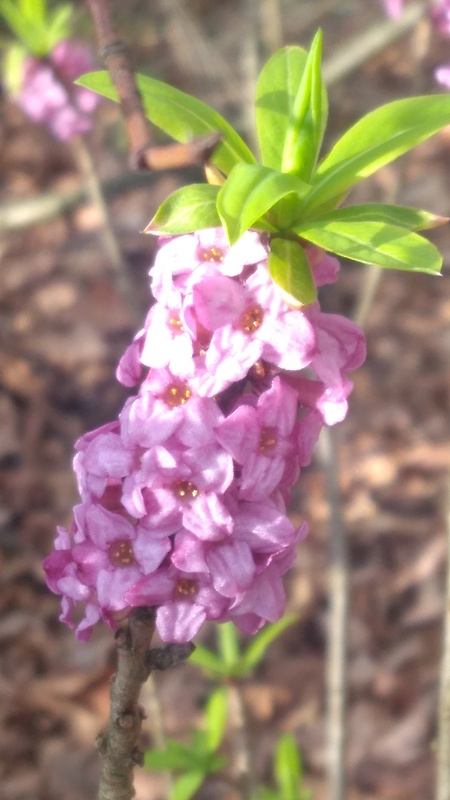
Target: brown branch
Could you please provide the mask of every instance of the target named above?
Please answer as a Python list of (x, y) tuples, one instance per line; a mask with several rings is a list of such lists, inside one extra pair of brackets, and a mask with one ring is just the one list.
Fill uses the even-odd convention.
[(101, 57), (116, 89), (126, 124), (130, 155), (130, 162), (133, 169), (160, 170), (208, 162), (214, 149), (220, 140), (221, 134), (215, 133), (184, 143), (177, 143), (163, 147), (153, 146), (150, 127), (146, 117), (141, 97), (138, 89), (130, 56), (125, 44), (115, 33), (112, 26), (109, 4), (109, 0), (87, 0), (96, 30)]
[(155, 609), (139, 608), (131, 614), (127, 628), (120, 629), (116, 635), (116, 641), (118, 658), (117, 671), (111, 682), (111, 703), (109, 724), (104, 734), (99, 737), (98, 746), (101, 758), (101, 773), (98, 800), (130, 800), (134, 797), (133, 778), (134, 765), (142, 764), (142, 753), (139, 747), (139, 739), (144, 712), (138, 703), (141, 687), (151, 673), (147, 661), (148, 653), (155, 626)]
[(99, 736), (97, 743), (101, 760), (101, 772), (99, 789), (97, 800), (130, 800), (134, 797), (133, 778), (134, 766), (143, 764), (143, 754), (139, 745), (139, 740), (144, 712), (139, 703), (139, 697), (142, 686), (149, 677), (153, 668), (163, 670), (179, 664), (189, 656), (195, 648), (192, 642), (180, 645), (174, 644), (150, 650), (150, 646), (155, 628), (155, 608), (136, 608), (130, 616), (127, 627), (121, 628), (116, 634), (117, 658), (117, 671), (111, 680), (110, 699), (110, 719), (105, 732)]

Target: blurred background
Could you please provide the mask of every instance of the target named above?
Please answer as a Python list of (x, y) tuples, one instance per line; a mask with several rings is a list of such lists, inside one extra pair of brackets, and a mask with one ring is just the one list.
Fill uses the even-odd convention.
[[(0, 800), (84, 800), (95, 796), (98, 763), (93, 742), (108, 714), (109, 681), (113, 668), (111, 631), (100, 629), (89, 644), (80, 644), (58, 620), (59, 600), (46, 589), (40, 560), (51, 550), (56, 524), (68, 524), (77, 495), (71, 467), (74, 440), (86, 431), (114, 418), (128, 394), (115, 380), (115, 365), (151, 303), (147, 277), (156, 242), (141, 233), (164, 197), (179, 185), (202, 177), (195, 169), (144, 176), (129, 173), (125, 134), (118, 107), (105, 100), (86, 143), (103, 187), (129, 284), (130, 304), (114, 276), (98, 208), (86, 197), (86, 152), (54, 140), (45, 128), (32, 124), (3, 92), (1, 100), (0, 147)], [(442, 278), (385, 272), (367, 309), (360, 304), (374, 282), (365, 267), (343, 263), (339, 282), (321, 296), (324, 309), (363, 319), (368, 341), (368, 362), (355, 375), (349, 415), (339, 432), (339, 476), (351, 563), (351, 593), (347, 770), (350, 800), (423, 800), (432, 796), (438, 672), (443, 611), (450, 456), (449, 390), (450, 288), (447, 270)], [(252, 140), (252, 119), (247, 110), (258, 68), (275, 48), (290, 42), (308, 46), (318, 25), (324, 30), (325, 73), (330, 84), (329, 144), (360, 115), (392, 99), (441, 90), (432, 76), (435, 67), (450, 58), (450, 43), (432, 29), (420, 3), (405, 6), (408, 15), (396, 25), (385, 17), (380, 0), (130, 0), (112, 3), (117, 29), (130, 45), (138, 71), (163, 79), (209, 102)], [(311, 530), (288, 577), (289, 605), (299, 621), (283, 634), (244, 691), (255, 763), (260, 779), (267, 778), (274, 735), (291, 731), (299, 743), (314, 800), (325, 799), (324, 662), (328, 597), (328, 502), (320, 459), (302, 474), (291, 513), (309, 519)], [(398, 202), (450, 216), (450, 131), (445, 130), (359, 186), (349, 200)], [(197, 669), (189, 664), (157, 678), (166, 732), (182, 738), (199, 713), (210, 688)], [(162, 782), (140, 770), (137, 780), (138, 800), (162, 797)], [(95, 45), (91, 21), (82, 3), (76, 4), (74, 33)], [(442, 228), (429, 234), (450, 263), (450, 229)], [(226, 786), (219, 779), (203, 788), (199, 797), (228, 798)], [(145, 733), (151, 742), (150, 720)]]

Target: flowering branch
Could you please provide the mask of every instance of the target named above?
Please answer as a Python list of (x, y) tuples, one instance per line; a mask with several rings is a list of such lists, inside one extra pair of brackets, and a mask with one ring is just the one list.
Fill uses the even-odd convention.
[(212, 133), (192, 140), (186, 143), (178, 143), (165, 146), (153, 146), (151, 133), (137, 85), (130, 57), (125, 44), (113, 31), (108, 0), (88, 0), (88, 4), (95, 26), (101, 55), (118, 95), (126, 125), (129, 145), (131, 166), (135, 169), (162, 170), (207, 162), (221, 138), (220, 133)]

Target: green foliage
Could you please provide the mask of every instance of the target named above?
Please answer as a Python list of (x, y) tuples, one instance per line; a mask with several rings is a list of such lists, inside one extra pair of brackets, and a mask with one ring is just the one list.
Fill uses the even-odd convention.
[(217, 209), (217, 198), (219, 187), (206, 184), (193, 184), (181, 188), (170, 195), (160, 206), (155, 216), (145, 230), (146, 233), (160, 234), (187, 233), (206, 227), (216, 227), (220, 225), (220, 220)]
[(288, 613), (282, 619), (275, 623), (268, 624), (252, 638), (250, 643), (245, 650), (241, 651), (240, 640), (233, 623), (225, 623), (217, 626), (218, 644), (218, 654), (203, 646), (197, 646), (189, 660), (202, 668), (206, 674), (223, 679), (237, 679), (248, 677), (254, 669), (263, 659), (269, 646), (287, 628), (297, 621), (297, 616)]
[(318, 155), (325, 127), (327, 114), (327, 101), (326, 90), (320, 73), (321, 37), (319, 32), (316, 36), (309, 54), (300, 47), (290, 47), (276, 52), (263, 68), (259, 77), (256, 89), (256, 123), (262, 161), (265, 165), (277, 170), (294, 173), (308, 181)]
[[(269, 267), (273, 280), (300, 305), (313, 302), (316, 294), (304, 248), (307, 241), (349, 259), (388, 268), (436, 274), (441, 270), (442, 260), (436, 248), (415, 232), (448, 221), (425, 211), (389, 205), (369, 204), (341, 209), (340, 204), (353, 186), (450, 123), (450, 95), (444, 94), (395, 101), (369, 113), (344, 133), (325, 158), (318, 162), (327, 116), (327, 97), (321, 71), (322, 36), (318, 31), (308, 52), (297, 46), (284, 48), (273, 55), (263, 68), (256, 86), (256, 124), (262, 163), (257, 165), (255, 158), (236, 131), (215, 111), (195, 98), (151, 78), (139, 76), (138, 81), (147, 115), (152, 123), (182, 143), (217, 130), (223, 138), (211, 157), (211, 162), (223, 178), (221, 188), (196, 186), (177, 192), (165, 201), (148, 228), (149, 232), (177, 234), (222, 223), (232, 245), (249, 228), (268, 232), (271, 241)], [(83, 77), (78, 83), (117, 100), (107, 73), (97, 72)], [(215, 661), (200, 650), (194, 658)], [(215, 664), (214, 672), (224, 675), (224, 665)]]
[(273, 768), (276, 785), (276, 789), (270, 789), (264, 786), (258, 791), (254, 800), (311, 800), (312, 796), (312, 792), (303, 785), (303, 768), (299, 751), (295, 740), (293, 736), (289, 734), (284, 734), (278, 741), (274, 758), (274, 763)]
[[(222, 133), (222, 139), (211, 158), (211, 162), (226, 176), (237, 163), (254, 163), (255, 159), (248, 147), (237, 133), (222, 116), (201, 101), (167, 84), (147, 76), (138, 75), (137, 79), (147, 117), (152, 123), (177, 141), (188, 142), (193, 138), (217, 132)], [(91, 89), (104, 96), (117, 101), (117, 95), (107, 71), (91, 72), (78, 79), (76, 83)]]
[(377, 221), (353, 221), (339, 218), (339, 211), (313, 222), (299, 225), (294, 229), (302, 238), (336, 254), (350, 259), (391, 269), (426, 272), (433, 274), (439, 274), (442, 264), (442, 258), (436, 247), (418, 234), (401, 227)]
[[(70, 34), (70, 25), (72, 13), (72, 5), (68, 3), (61, 4), (52, 10), (48, 9), (45, 0), (0, 0), (0, 14), (25, 52), (30, 53), (38, 57), (45, 57), (61, 39), (67, 38)], [(8, 86), (14, 86), (17, 77), (9, 72), (8, 81)]]
[[(238, 164), (233, 169), (224, 185), (220, 190), (217, 200), (217, 209), (231, 244), (235, 243), (247, 229), (251, 227), (268, 212), (272, 210), (272, 218), (266, 218), (263, 226), (273, 231), (277, 230), (274, 224), (276, 215), (276, 208), (279, 201), (291, 195), (301, 198), (307, 194), (309, 186), (294, 175), (283, 173), (258, 165)], [(278, 223), (280, 227), (288, 229), (293, 221), (286, 219)]]
[(205, 730), (192, 729), (190, 743), (185, 745), (171, 739), (166, 739), (166, 746), (164, 750), (152, 750), (145, 753), (144, 764), (146, 768), (157, 771), (161, 770), (181, 773), (174, 781), (169, 800), (189, 800), (200, 787), (206, 776), (222, 769), (226, 763), (225, 759), (216, 753), (221, 743), (225, 727), (227, 711), (226, 689), (220, 688), (214, 691), (209, 698), (205, 710)]
[(313, 182), (313, 187), (305, 205), (305, 213), (311, 213), (312, 209), (320, 207), (324, 202), (342, 197), (342, 193), (346, 192), (362, 179), (372, 174), (432, 135), (450, 123), (450, 97), (446, 94), (412, 98), (391, 102), (367, 114), (353, 126), (342, 136), (319, 166)]
[(304, 250), (298, 242), (286, 239), (273, 238), (270, 244), (270, 250), (268, 258), (268, 265), (270, 274), (275, 283), (289, 295), (301, 304), (306, 305), (314, 302), (317, 296), (317, 290), (313, 278), (310, 266)]

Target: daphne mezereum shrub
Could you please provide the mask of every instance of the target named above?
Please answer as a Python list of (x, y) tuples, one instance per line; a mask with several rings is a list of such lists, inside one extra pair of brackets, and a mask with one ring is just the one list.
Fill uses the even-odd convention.
[[(351, 186), (450, 122), (450, 97), (441, 95), (397, 101), (368, 114), (345, 133), (323, 160), (318, 160), (326, 119), (327, 101), (320, 68), (321, 38), (318, 33), (309, 52), (294, 46), (277, 52), (263, 68), (256, 89), (256, 118), (262, 164), (225, 120), (202, 102), (148, 77), (138, 78), (150, 120), (181, 142), (218, 130), (222, 136), (207, 168), (208, 183), (181, 188), (164, 202), (146, 230), (161, 237), (151, 276), (151, 289), (155, 302), (119, 365), (118, 379), (135, 389), (116, 420), (83, 436), (76, 444), (75, 466), (81, 501), (75, 508), (71, 529), (59, 528), (54, 551), (44, 560), (48, 586), (62, 597), (62, 618), (84, 640), (100, 620), (115, 629), (135, 607), (157, 607), (156, 625), (163, 642), (188, 642), (206, 620), (232, 621), (249, 635), (283, 615), (285, 600), (283, 577), (307, 531), (306, 522), (296, 529), (286, 513), (291, 488), (310, 458), (321, 427), (343, 420), (352, 384), (347, 375), (364, 361), (366, 343), (358, 326), (343, 317), (321, 311), (316, 288), (337, 279), (337, 255), (390, 268), (438, 273), (443, 260), (434, 246), (415, 231), (441, 223), (442, 219), (419, 209), (378, 204), (339, 207)], [(115, 95), (107, 73), (87, 74), (79, 83), (114, 99)]]

